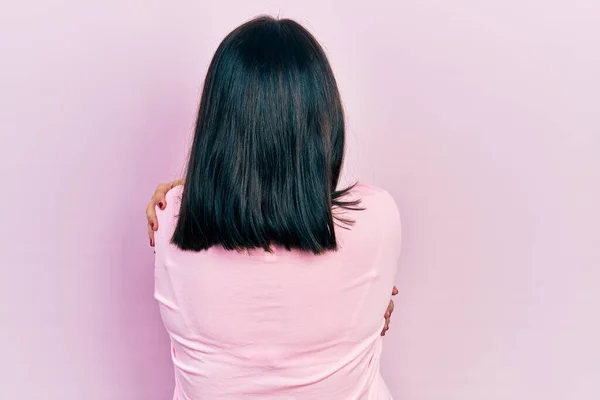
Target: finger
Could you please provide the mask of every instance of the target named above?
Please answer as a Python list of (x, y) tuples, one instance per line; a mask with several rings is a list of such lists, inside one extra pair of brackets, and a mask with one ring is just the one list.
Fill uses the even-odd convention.
[(163, 211), (166, 206), (166, 193), (172, 188), (170, 183), (168, 184), (159, 184), (156, 189), (151, 199), (151, 203), (153, 203), (153, 207), (158, 206)]
[(147, 220), (149, 229), (150, 230), (156, 231), (158, 228), (158, 222), (155, 208), (156, 204), (155, 203), (151, 201), (147, 206), (146, 211)]
[(156, 215), (156, 211), (155, 209), (157, 205), (163, 211), (166, 207), (166, 194), (169, 190), (178, 185), (183, 184), (183, 180), (182, 179), (171, 182), (167, 184), (159, 184), (156, 188), (154, 193), (147, 207), (146, 212), (147, 217), (149, 234), (151, 246), (153, 246), (154, 240), (154, 235), (152, 231), (156, 231), (158, 228), (158, 221)]
[(382, 328), (381, 336), (385, 336), (386, 332), (389, 330), (389, 322), (386, 321), (386, 325), (385, 323), (383, 330)]
[(398, 294), (398, 290), (396, 286), (393, 287), (392, 295), (394, 296)]
[(148, 234), (150, 246), (153, 247), (155, 246), (154, 233), (154, 232), (150, 226), (149, 224), (148, 227)]
[(166, 196), (167, 192), (177, 186), (184, 184), (184, 179), (178, 179), (173, 181), (166, 184), (159, 184), (156, 189), (153, 195), (152, 200), (161, 210), (165, 209), (167, 204), (166, 201)]
[(388, 307), (385, 314), (384, 315), (385, 318), (389, 318), (390, 317), (392, 313), (394, 308), (394, 304), (392, 300), (389, 301)]

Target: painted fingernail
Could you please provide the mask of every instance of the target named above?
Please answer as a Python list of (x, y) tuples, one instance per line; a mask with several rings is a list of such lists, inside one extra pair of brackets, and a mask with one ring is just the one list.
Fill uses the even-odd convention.
[(154, 222), (150, 222), (151, 229), (152, 228), (154, 228)]
[(160, 209), (163, 209), (163, 203), (161, 202), (159, 202), (158, 205)]

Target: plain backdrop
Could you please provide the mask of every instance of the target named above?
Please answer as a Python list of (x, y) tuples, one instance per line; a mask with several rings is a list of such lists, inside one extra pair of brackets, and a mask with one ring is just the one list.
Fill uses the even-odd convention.
[(0, 6), (0, 398), (7, 400), (170, 400), (173, 384), (168, 345), (153, 296), (153, 254), (147, 241), (144, 208), (156, 184), (178, 177), (184, 168), (203, 77), (217, 44), (230, 30), (253, 16), (264, 13), (297, 19), (313, 32), (326, 48), (339, 82), (348, 120), (348, 153), (344, 179), (376, 184), (391, 192), (399, 204), (404, 221), (404, 242), (392, 328), (386, 337), (383, 373), (396, 400), (591, 400), (600, 398), (600, 76), (600, 4), (595, 0), (449, 0), (297, 1), (49, 1), (3, 0)]

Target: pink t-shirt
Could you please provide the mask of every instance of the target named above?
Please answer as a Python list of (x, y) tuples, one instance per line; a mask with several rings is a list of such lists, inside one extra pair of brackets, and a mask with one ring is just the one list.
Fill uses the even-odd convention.
[(286, 399), (344, 400), (359, 399), (387, 400), (391, 397), (380, 374), (380, 360), (383, 339), (380, 335), (395, 279), (400, 249), (400, 219), (396, 204), (388, 192), (371, 186), (358, 185), (348, 197), (360, 197), (366, 210), (346, 212), (345, 216), (356, 220), (352, 229), (335, 228), (340, 250), (321, 255), (275, 247), (273, 255), (260, 250), (238, 252), (216, 247), (200, 252), (184, 252), (169, 243), (177, 220), (182, 190), (179, 186), (168, 193), (166, 210), (158, 211), (159, 229), (156, 235), (155, 292), (162, 318), (171, 340), (171, 351), (175, 372), (175, 400)]

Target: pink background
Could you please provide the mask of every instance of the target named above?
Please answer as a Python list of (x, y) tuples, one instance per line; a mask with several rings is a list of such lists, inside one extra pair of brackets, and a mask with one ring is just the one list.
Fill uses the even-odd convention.
[(177, 177), (184, 164), (201, 83), (211, 56), (222, 36), (247, 18), (263, 12), (299, 19), (325, 44), (338, 78), (348, 115), (349, 145), (346, 180), (359, 179), (385, 187), (396, 197), (403, 215), (405, 241), (392, 331), (387, 337), (383, 370), (394, 396), (401, 400), (590, 400), (600, 398), (600, 122), (600, 4), (594, 0), (384, 1), (221, 1), (3, 1), (0, 7), (0, 154), (1, 177), (0, 388), (0, 399), (95, 400), (169, 400), (173, 382), (167, 343), (152, 296), (152, 254), (145, 235), (144, 207), (156, 183)]

